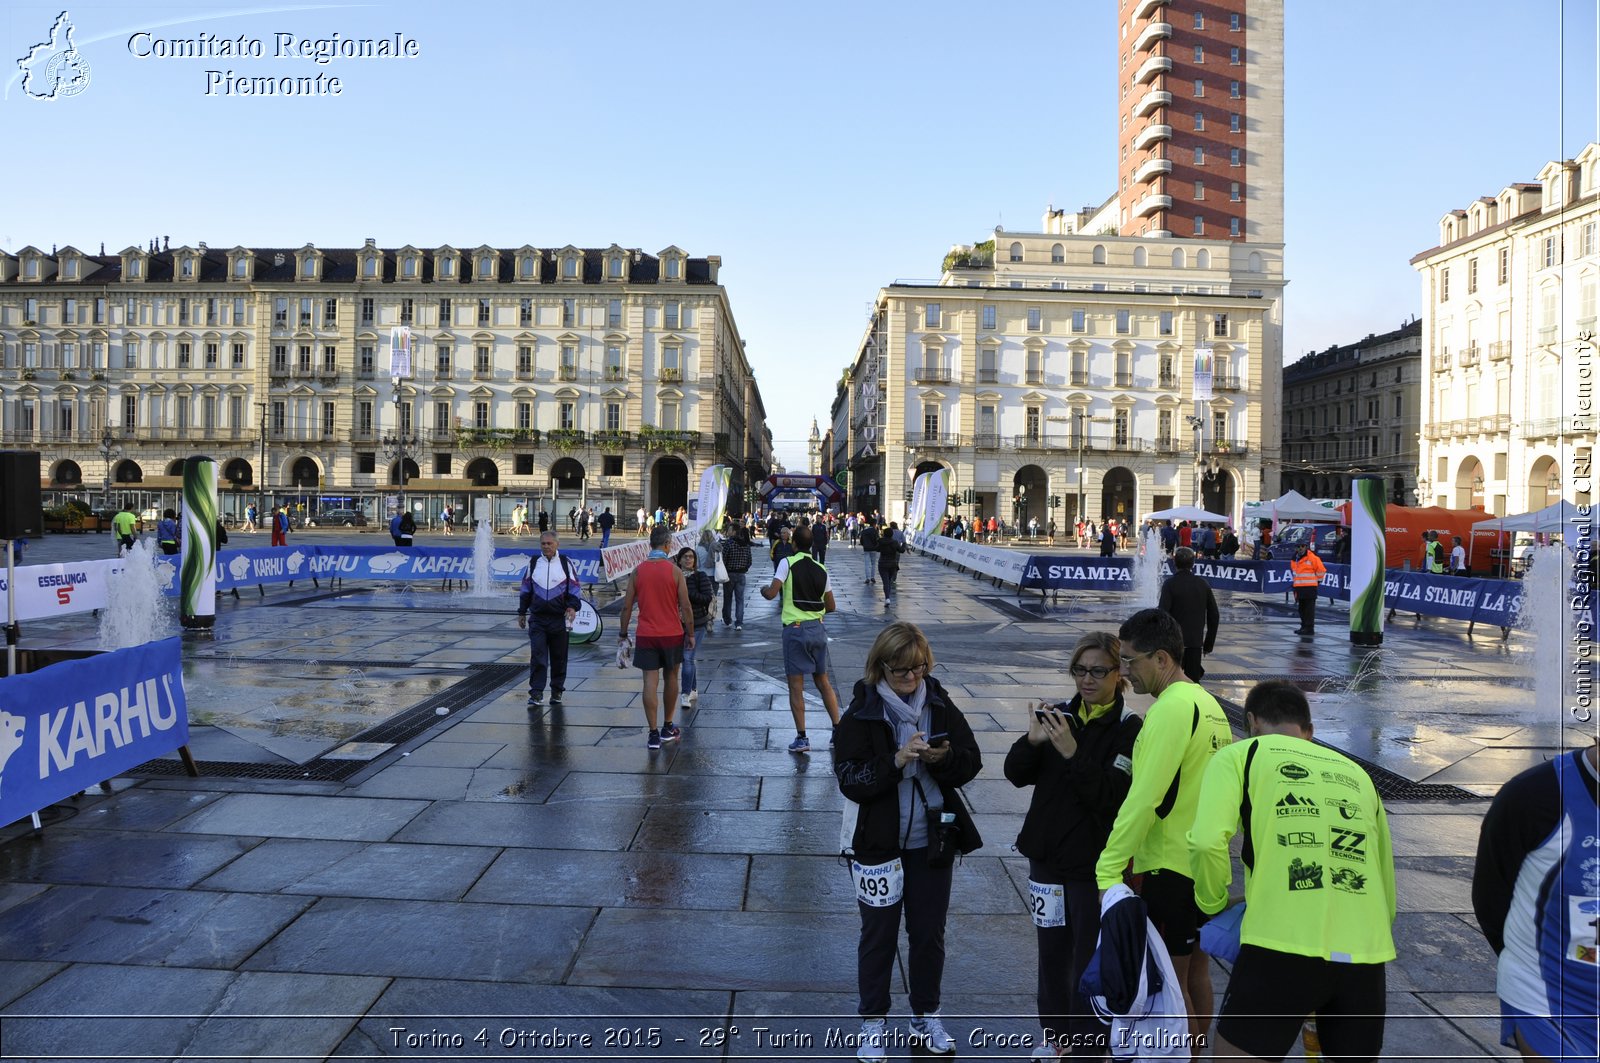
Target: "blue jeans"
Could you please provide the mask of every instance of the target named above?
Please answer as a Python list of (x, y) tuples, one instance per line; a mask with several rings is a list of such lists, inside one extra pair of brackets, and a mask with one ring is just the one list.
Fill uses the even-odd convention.
[(697, 690), (696, 649), (700, 641), (706, 637), (706, 626), (697, 626), (694, 630), (695, 645), (690, 645), (689, 640), (685, 639), (683, 659), (680, 677), (681, 694), (686, 695)]
[(734, 573), (730, 572), (728, 581), (723, 585), (723, 604), (722, 613), (725, 626), (736, 623), (742, 626), (745, 609), (746, 572)]
[(875, 578), (877, 562), (877, 552), (863, 550), (865, 580), (870, 581)]

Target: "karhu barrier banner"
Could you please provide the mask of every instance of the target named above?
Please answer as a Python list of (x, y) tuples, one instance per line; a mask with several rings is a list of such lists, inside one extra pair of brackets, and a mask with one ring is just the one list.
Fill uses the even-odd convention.
[(136, 647), (54, 664), (38, 671), (0, 679), (0, 822), (10, 823), (188, 743), (187, 709), (182, 682), (180, 639), (170, 638)]

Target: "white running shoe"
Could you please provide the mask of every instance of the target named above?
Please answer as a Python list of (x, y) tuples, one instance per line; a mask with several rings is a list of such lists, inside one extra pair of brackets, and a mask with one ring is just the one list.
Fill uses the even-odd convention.
[(888, 1029), (886, 1019), (863, 1019), (857, 1055), (858, 1063), (885, 1063), (887, 1055)]
[(915, 1045), (920, 1044), (927, 1052), (938, 1055), (953, 1054), (955, 1050), (955, 1041), (945, 1030), (939, 1013), (935, 1012), (913, 1018), (910, 1024), (910, 1040)]

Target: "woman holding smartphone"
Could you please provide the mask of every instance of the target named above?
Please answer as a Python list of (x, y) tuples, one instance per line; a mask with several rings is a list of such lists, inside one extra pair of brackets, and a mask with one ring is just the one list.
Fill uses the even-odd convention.
[(1004, 767), (1006, 777), (1018, 788), (1033, 785), (1034, 793), (1015, 847), (1029, 859), (1029, 907), (1036, 929), (1038, 953), (1037, 1004), (1045, 1041), (1033, 1058), (1105, 1058), (1108, 1049), (1105, 1029), (1077, 988), (1097, 944), (1100, 908), (1094, 869), (1131, 782), (1131, 754), (1143, 718), (1124, 706), (1119, 639), (1106, 631), (1085, 635), (1074, 647), (1069, 669), (1077, 687), (1068, 704), (1031, 704), (1027, 731), (1009, 750)]
[(969, 725), (940, 683), (929, 674), (935, 660), (925, 636), (913, 623), (901, 622), (885, 626), (868, 653), (864, 678), (856, 683), (850, 704), (834, 730), (833, 765), (840, 789), (847, 800), (843, 838), (851, 864), (861, 920), (858, 966), (859, 1013), (863, 1021), (856, 1058), (863, 1063), (878, 1063), (886, 1058), (889, 1038), (886, 1020), (903, 908), (909, 945), (907, 969), (911, 1010), (909, 1043), (935, 1055), (953, 1054), (956, 1045), (940, 1020), (945, 928), (955, 854), (977, 850), (983, 844), (957, 790), (981, 770), (981, 754)]

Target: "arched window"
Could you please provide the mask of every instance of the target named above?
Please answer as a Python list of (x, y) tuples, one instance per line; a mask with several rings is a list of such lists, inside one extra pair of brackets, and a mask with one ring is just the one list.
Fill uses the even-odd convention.
[(1147, 264), (1147, 253), (1146, 248), (1142, 246), (1137, 246), (1134, 252), (1134, 267), (1145, 267)]
[(1102, 265), (1106, 264), (1106, 250), (1104, 245), (1095, 245), (1092, 254), (1092, 263), (1098, 265)]
[(1064, 248), (1062, 244), (1058, 243), (1051, 246), (1051, 262), (1054, 264), (1064, 264)]
[(1172, 252), (1171, 263), (1173, 268), (1183, 268), (1186, 263), (1186, 259), (1185, 250), (1181, 247), (1176, 249)]
[(1263, 262), (1259, 252), (1253, 252), (1249, 255), (1248, 262), (1248, 268), (1249, 272), (1258, 273), (1262, 271)]
[(1196, 268), (1202, 269), (1206, 269), (1210, 268), (1210, 255), (1207, 249), (1202, 248), (1197, 252), (1196, 261)]
[(1019, 242), (1012, 242), (1009, 249), (1009, 261), (1014, 262), (1023, 262), (1023, 245)]

